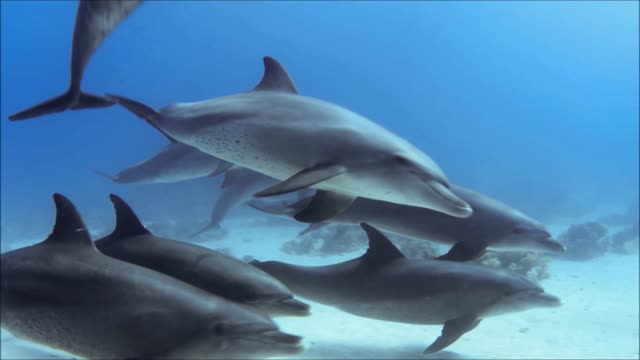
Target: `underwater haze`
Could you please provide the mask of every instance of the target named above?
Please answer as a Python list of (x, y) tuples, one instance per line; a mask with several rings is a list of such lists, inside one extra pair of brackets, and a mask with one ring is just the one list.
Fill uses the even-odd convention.
[[(300, 94), (333, 102), (375, 121), (423, 150), (441, 167), (450, 182), (484, 193), (544, 223), (554, 237), (570, 241), (569, 227), (596, 221), (608, 230), (599, 240), (613, 242), (614, 235), (633, 229), (624, 254), (609, 250), (578, 261), (551, 256), (547, 278), (539, 279), (547, 290), (563, 299), (559, 309), (543, 309), (487, 320), (440, 355), (451, 358), (638, 358), (638, 296), (639, 98), (639, 3), (635, 1), (393, 2), (147, 1), (110, 34), (88, 62), (81, 89), (96, 94), (120, 94), (157, 108), (177, 102), (192, 102), (251, 90), (263, 73), (262, 57), (271, 55), (286, 67)], [(113, 207), (107, 196), (112, 192), (127, 200), (148, 227), (183, 240), (208, 221), (211, 209), (221, 191), (223, 175), (165, 184), (115, 184), (94, 171), (114, 174), (157, 153), (168, 141), (161, 133), (120, 106), (56, 113), (24, 121), (9, 121), (8, 116), (62, 92), (68, 87), (73, 28), (78, 5), (76, 1), (1, 1), (1, 223), (3, 252), (40, 241), (50, 233), (55, 217), (52, 193), (62, 193), (74, 202), (94, 237), (110, 232), (114, 223)], [(314, 358), (397, 358), (420, 357), (425, 346), (440, 334), (441, 327), (393, 323), (357, 317), (311, 301), (313, 317), (277, 320), (283, 329), (307, 338), (312, 347), (303, 356)], [(209, 248), (224, 248), (235, 256), (312, 265), (332, 264), (361, 255), (366, 246), (330, 254), (296, 254), (282, 250), (307, 225), (272, 216), (243, 205), (233, 209), (223, 221), (224, 235), (198, 240)], [(31, 353), (4, 353), (3, 358), (35, 356)], [(68, 356), (40, 348), (48, 356)], [(15, 341), (3, 332), (3, 344)]]

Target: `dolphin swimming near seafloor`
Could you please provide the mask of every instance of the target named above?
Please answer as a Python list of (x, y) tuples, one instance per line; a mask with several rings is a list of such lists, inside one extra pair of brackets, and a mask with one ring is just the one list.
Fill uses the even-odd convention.
[(143, 2), (136, 0), (105, 1), (80, 0), (78, 6), (73, 37), (71, 64), (71, 75), (69, 88), (63, 94), (27, 109), (9, 116), (9, 120), (23, 120), (48, 114), (68, 110), (105, 107), (113, 105), (114, 101), (104, 97), (84, 92), (80, 89), (85, 68), (91, 57), (104, 40), (113, 30), (121, 22)]
[(116, 226), (112, 233), (103, 238), (95, 241), (95, 245), (103, 254), (166, 274), (216, 295), (257, 308), (272, 316), (309, 316), (309, 305), (296, 300), (290, 290), (278, 280), (251, 265), (213, 250), (192, 244), (156, 237), (143, 225), (128, 204), (118, 196), (111, 194), (110, 198), (114, 206), (116, 217)]
[(253, 265), (278, 278), (299, 296), (328, 305), (358, 316), (389, 321), (414, 324), (444, 324), (441, 335), (424, 352), (431, 353), (441, 350), (453, 343), (465, 333), (475, 328), (483, 318), (538, 307), (555, 307), (560, 305), (560, 300), (556, 297), (545, 293), (542, 288), (520, 275), (479, 265), (447, 261), (423, 260), (408, 260), (381, 232), (363, 222), (362, 227), (369, 237), (369, 248), (363, 256), (334, 265), (320, 266), (300, 266), (274, 261), (251, 261)]
[(232, 302), (164, 274), (107, 256), (96, 249), (80, 216), (71, 202), (62, 195), (54, 194), (56, 209), (56, 221), (52, 232), (47, 239), (35, 245), (1, 254), (1, 326), (18, 337), (82, 357), (108, 359), (176, 358), (191, 359), (216, 358), (253, 358), (300, 353), (300, 337), (280, 332), (276, 324), (268, 317), (250, 307)]
[(224, 179), (221, 185), (222, 189), (216, 201), (212, 210), (209, 223), (203, 228), (195, 232), (191, 237), (197, 236), (207, 231), (218, 229), (223, 218), (227, 215), (230, 210), (248, 202), (254, 198), (253, 194), (266, 186), (273, 185), (279, 181), (257, 172), (238, 166), (232, 166), (224, 172)]
[(139, 184), (172, 183), (209, 176), (214, 177), (226, 171), (232, 164), (204, 153), (195, 148), (175, 141), (170, 141), (162, 150), (151, 157), (137, 164), (124, 169), (114, 175), (110, 175), (100, 171), (95, 171), (97, 174), (107, 178), (115, 183), (124, 184)]
[(142, 103), (117, 95), (107, 95), (113, 100), (177, 140), (224, 160), (253, 170), (282, 181), (255, 194), (258, 196), (272, 196), (311, 187), (319, 189), (307, 208), (295, 215), (299, 221), (314, 222), (329, 219), (350, 206), (356, 197), (362, 197), (433, 209), (455, 217), (469, 217), (473, 211), (470, 206), (450, 191), (448, 181), (443, 171), (430, 157), (412, 144), (376, 123), (343, 107), (318, 99), (299, 95), (293, 82), (281, 64), (271, 57), (264, 57), (264, 75), (259, 84), (251, 91), (193, 103), (179, 103), (167, 106), (158, 111)]
[[(521, 212), (499, 201), (481, 193), (453, 184), (450, 189), (474, 209), (474, 213), (469, 218), (457, 218), (427, 209), (362, 198), (358, 198), (348, 209), (326, 222), (357, 225), (364, 222), (390, 233), (415, 239), (432, 241), (453, 246), (448, 253), (439, 258), (443, 260), (467, 261), (477, 258), (483, 254), (486, 249), (497, 250), (507, 250), (559, 252), (565, 252), (565, 246), (554, 240), (543, 224)], [(279, 215), (292, 216), (306, 206), (312, 199), (308, 197), (290, 205), (276, 204), (268, 204), (262, 200), (252, 200), (248, 205), (265, 212)], [(307, 232), (312, 229), (306, 229), (302, 232)]]

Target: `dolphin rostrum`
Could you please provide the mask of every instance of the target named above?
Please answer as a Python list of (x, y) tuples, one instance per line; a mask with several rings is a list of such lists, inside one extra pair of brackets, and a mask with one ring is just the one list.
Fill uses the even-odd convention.
[(555, 307), (561, 304), (557, 297), (547, 294), (536, 284), (517, 274), (473, 264), (446, 261), (424, 260), (409, 260), (378, 230), (364, 223), (362, 227), (369, 237), (369, 248), (363, 256), (341, 263), (325, 266), (301, 266), (273, 261), (262, 262), (254, 260), (252, 264), (280, 279), (299, 296), (332, 306), (352, 314), (364, 317), (396, 322), (415, 324), (443, 324), (442, 334), (424, 352), (431, 353), (441, 350), (453, 343), (465, 333), (475, 328), (483, 318), (538, 307)]
[(116, 217), (116, 226), (111, 234), (95, 242), (95, 246), (103, 253), (112, 257), (166, 274), (214, 294), (234, 301), (253, 306), (273, 316), (309, 316), (309, 305), (296, 300), (290, 290), (278, 280), (249, 264), (210, 249), (192, 244), (156, 237), (145, 228), (128, 204), (118, 196), (111, 194), (110, 199), (114, 206)]
[(80, 0), (78, 6), (73, 37), (71, 64), (71, 75), (69, 87), (65, 93), (32, 107), (9, 116), (9, 120), (23, 120), (51, 113), (60, 112), (70, 109), (72, 110), (105, 107), (113, 105), (113, 101), (104, 97), (84, 92), (80, 89), (84, 70), (92, 55), (114, 28), (143, 2), (136, 0), (106, 1)]
[(71, 202), (62, 195), (54, 194), (57, 213), (53, 231), (42, 243), (1, 254), (1, 326), (18, 337), (82, 357), (107, 359), (156, 358), (252, 358), (297, 353), (301, 351), (300, 338), (280, 332), (271, 319), (250, 307), (235, 303), (158, 272), (106, 256), (96, 249), (80, 216)]
[[(470, 205), (475, 210), (469, 218), (456, 218), (428, 209), (402, 205), (362, 198), (358, 198), (348, 209), (329, 220), (330, 223), (339, 223), (357, 225), (363, 221), (384, 231), (415, 239), (432, 241), (453, 246), (448, 253), (439, 258), (443, 260), (469, 261), (481, 256), (487, 248), (494, 250), (509, 250), (563, 252), (566, 248), (560, 243), (553, 240), (544, 225), (518, 210), (488, 196), (466, 188), (452, 184), (451, 189), (457, 196)], [(312, 198), (306, 198), (288, 206), (281, 203), (267, 205), (264, 201), (254, 200), (248, 204), (258, 210), (280, 215), (292, 216), (308, 205)], [(305, 229), (304, 233), (312, 229)]]
[(142, 103), (117, 95), (109, 95), (111, 99), (179, 141), (227, 161), (253, 170), (282, 181), (255, 194), (258, 196), (269, 196), (287, 193), (309, 187), (319, 189), (307, 208), (295, 215), (299, 221), (314, 222), (329, 219), (350, 206), (356, 197), (362, 197), (433, 209), (456, 217), (469, 217), (473, 209), (450, 191), (448, 181), (443, 171), (430, 157), (412, 144), (376, 123), (343, 107), (319, 99), (298, 95), (295, 85), (282, 65), (269, 56), (263, 58), (265, 68), (262, 80), (252, 91), (191, 103), (179, 103), (167, 106), (158, 111)]

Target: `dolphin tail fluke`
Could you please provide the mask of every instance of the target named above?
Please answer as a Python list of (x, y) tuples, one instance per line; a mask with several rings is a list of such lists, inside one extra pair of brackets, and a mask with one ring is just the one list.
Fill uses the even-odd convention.
[(74, 110), (81, 109), (105, 107), (113, 105), (115, 102), (107, 98), (87, 93), (78, 92), (70, 89), (64, 93), (34, 106), (9, 116), (9, 120), (14, 121), (21, 120), (25, 120), (45, 115), (64, 111), (70, 109)]
[(442, 333), (424, 352), (426, 354), (430, 354), (442, 350), (456, 341), (464, 334), (472, 330), (480, 323), (481, 319), (479, 319), (475, 316), (471, 315), (457, 318), (446, 321), (443, 328)]

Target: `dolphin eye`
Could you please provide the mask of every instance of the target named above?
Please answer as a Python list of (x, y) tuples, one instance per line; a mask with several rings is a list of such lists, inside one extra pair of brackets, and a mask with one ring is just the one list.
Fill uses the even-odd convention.
[(210, 327), (211, 331), (217, 335), (222, 335), (226, 332), (226, 328), (224, 324), (222, 323), (218, 323), (214, 324)]

